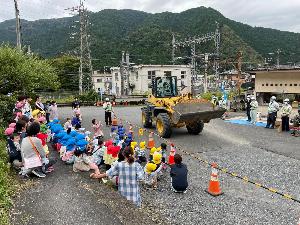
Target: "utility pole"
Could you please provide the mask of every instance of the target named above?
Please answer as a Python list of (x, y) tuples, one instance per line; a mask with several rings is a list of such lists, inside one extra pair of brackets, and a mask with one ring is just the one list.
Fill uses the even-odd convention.
[(15, 6), (16, 23), (16, 44), (18, 49), (21, 50), (22, 46), (21, 45), (21, 26), (20, 17), (18, 5), (18, 0), (14, 0)]
[(197, 81), (196, 68), (196, 51), (195, 36), (193, 39), (191, 51), (191, 76), (192, 74), (191, 81), (191, 85), (192, 95), (196, 94), (195, 93), (195, 82)]
[(237, 55), (237, 68), (236, 66), (238, 74), (237, 85), (238, 95), (240, 95), (241, 83), (242, 66), (242, 51), (239, 51)]
[(70, 10), (72, 13), (77, 12), (76, 16), (77, 15), (79, 15), (80, 35), (80, 52), (79, 56), (80, 60), (79, 73), (79, 94), (82, 94), (83, 92), (91, 90), (93, 88), (93, 84), (92, 77), (93, 71), (92, 64), (90, 47), (88, 30), (89, 28), (89, 20), (88, 16), (87, 9), (84, 4), (84, 0), (80, 0), (80, 2), (79, 6), (74, 7), (66, 9), (66, 10)]
[(204, 92), (205, 94), (208, 90), (208, 85), (207, 76), (207, 72), (208, 64), (209, 54), (205, 53), (205, 69), (204, 84)]
[(219, 79), (219, 68), (220, 52), (220, 43), (221, 39), (220, 41), (221, 36), (219, 28), (219, 24), (220, 23), (216, 22), (216, 27), (217, 25), (215, 32), (215, 57), (214, 62), (215, 78), (218, 79)]
[(172, 63), (174, 66), (175, 62), (175, 54), (176, 42), (174, 33), (172, 33)]
[(281, 50), (279, 49), (277, 49), (277, 69), (281, 68), (280, 67), (280, 56)]
[(120, 66), (121, 82), (121, 95), (124, 95), (126, 96), (130, 93), (128, 92), (129, 86), (129, 78), (130, 60), (130, 56), (128, 52), (122, 51), (122, 58), (120, 62)]

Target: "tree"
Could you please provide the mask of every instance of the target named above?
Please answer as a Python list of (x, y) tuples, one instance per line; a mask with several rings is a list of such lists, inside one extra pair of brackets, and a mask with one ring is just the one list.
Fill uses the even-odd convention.
[(45, 60), (41, 60), (34, 56), (26, 54), (16, 48), (12, 48), (6, 45), (2, 45), (0, 48), (0, 93), (5, 94), (12, 92), (21, 92), (25, 93), (31, 92), (35, 90), (56, 90), (59, 86), (58, 77), (53, 67)]
[(52, 59), (49, 60), (51, 64), (55, 69), (58, 75), (58, 78), (61, 84), (61, 88), (65, 90), (72, 90), (70, 91), (78, 90), (79, 77), (78, 72), (80, 64), (79, 59), (76, 57), (68, 55), (64, 55), (59, 57)]

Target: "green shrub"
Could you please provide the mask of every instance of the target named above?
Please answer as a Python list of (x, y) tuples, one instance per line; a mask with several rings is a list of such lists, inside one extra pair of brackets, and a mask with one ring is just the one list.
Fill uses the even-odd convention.
[(11, 97), (3, 95), (0, 95), (0, 120), (1, 124), (6, 124), (12, 117), (12, 110), (14, 109), (15, 101), (16, 103), (16, 98), (12, 96)]
[(97, 102), (95, 101), (99, 100), (99, 94), (94, 90), (92, 90), (88, 92), (81, 95), (77, 96), (80, 102)]
[[(10, 167), (8, 163), (7, 162), (6, 141), (4, 140), (0, 140), (0, 224), (2, 225), (9, 224), (9, 216), (8, 212), (9, 208), (12, 204), (11, 197), (13, 194), (15, 190), (16, 186), (15, 184), (16, 182), (13, 178), (10, 173)], [(1, 131), (3, 134), (3, 129), (0, 129), (0, 133)]]

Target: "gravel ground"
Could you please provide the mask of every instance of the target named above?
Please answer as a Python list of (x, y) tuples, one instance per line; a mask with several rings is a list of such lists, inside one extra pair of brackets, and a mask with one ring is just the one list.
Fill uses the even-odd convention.
[[(147, 223), (147, 218), (151, 218), (157, 222), (175, 224), (280, 224), (289, 225), (296, 224), (300, 216), (300, 204), (277, 195), (236, 178), (221, 173), (219, 178), (224, 195), (213, 197), (205, 192), (210, 176), (210, 168), (188, 155), (183, 155), (189, 170), (189, 191), (185, 194), (175, 194), (170, 189), (170, 179), (167, 172), (162, 176), (157, 190), (150, 190), (142, 189), (143, 206), (142, 210), (135, 213), (141, 220), (134, 220), (131, 224)], [(221, 120), (215, 120), (205, 125), (204, 131), (200, 135), (194, 136), (188, 134), (184, 128), (175, 130), (170, 140), (189, 153), (197, 154), (210, 162), (216, 162), (222, 167), (227, 168), (231, 171), (255, 181), (293, 196), (300, 199), (299, 173), (300, 166), (299, 162), (300, 156), (299, 147), (300, 139), (291, 137), (286, 134), (267, 129), (249, 126), (243, 126), (226, 123)], [(82, 173), (78, 174), (71, 173), (67, 166), (59, 166), (59, 171), (53, 174), (53, 184), (58, 179), (55, 191), (48, 194), (60, 193), (64, 195), (70, 188), (73, 194), (80, 191), (80, 182), (84, 182), (84, 186), (89, 189), (81, 194), (88, 193), (94, 198), (101, 199), (107, 195), (117, 195), (109, 201), (105, 198), (94, 206), (101, 211), (103, 206), (113, 218), (107, 220), (115, 224), (124, 223), (130, 219), (124, 214), (121, 206), (129, 203), (123, 203), (115, 192), (108, 189), (105, 185), (99, 184), (88, 179), (86, 174)], [(139, 107), (115, 108), (117, 115), (140, 126), (140, 111)], [(104, 120), (104, 113), (101, 108), (91, 107), (84, 107), (82, 110), (84, 125), (89, 130), (92, 118)], [(53, 206), (60, 203), (64, 207), (68, 198), (49, 198), (45, 202), (52, 201)], [(71, 108), (61, 108), (60, 113), (62, 118), (71, 117)], [(40, 190), (44, 190), (47, 185), (48, 177), (36, 187)], [(67, 172), (70, 177), (76, 176), (75, 181), (64, 180)], [(82, 206), (79, 210), (84, 217), (88, 210)], [(78, 223), (47, 223), (51, 224), (76, 224)], [(55, 177), (58, 172), (62, 174), (60, 179)], [(115, 212), (116, 208), (120, 215), (113, 216)], [(156, 137), (156, 145), (162, 141)], [(82, 221), (78, 224), (94, 224)], [(35, 204), (32, 210), (36, 210), (39, 205)], [(147, 140), (147, 136), (136, 140)], [(104, 132), (108, 135), (108, 128)], [(66, 214), (68, 219), (72, 215)], [(135, 209), (129, 206), (130, 210)]]

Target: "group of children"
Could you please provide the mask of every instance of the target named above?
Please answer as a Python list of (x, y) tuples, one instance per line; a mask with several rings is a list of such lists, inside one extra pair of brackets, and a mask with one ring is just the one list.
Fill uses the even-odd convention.
[[(82, 118), (79, 106), (75, 106), (73, 118), (69, 119), (63, 124), (56, 118), (48, 122), (45, 117), (45, 112), (40, 109), (36, 109), (27, 113), (24, 109), (20, 109), (20, 105), (17, 101), (18, 110), (15, 110), (13, 120), (5, 131), (7, 138), (7, 146), (10, 163), (16, 168), (20, 170), (20, 174), (27, 177), (31, 173), (39, 177), (43, 177), (54, 170), (53, 165), (56, 161), (49, 159), (49, 154), (48, 143), (52, 145), (53, 149), (59, 152), (60, 159), (67, 164), (72, 165), (74, 172), (85, 171), (92, 171), (90, 177), (96, 179), (102, 179), (104, 183), (109, 182), (117, 186), (120, 192), (128, 199), (132, 201), (132, 196), (126, 196), (128, 192), (121, 192), (128, 185), (126, 179), (139, 179), (148, 187), (156, 188), (158, 179), (167, 168), (167, 144), (163, 143), (157, 148), (151, 143), (143, 141), (139, 143), (135, 140), (142, 138), (144, 134), (141, 130), (138, 135), (140, 138), (136, 138), (131, 125), (127, 131), (120, 120), (118, 125), (116, 117), (112, 122), (109, 137), (105, 138), (102, 129), (102, 123), (93, 118), (91, 127), (94, 134), (82, 128)], [(169, 164), (174, 164), (171, 169), (172, 187), (175, 192), (184, 192), (187, 188), (187, 168), (181, 162), (181, 156), (177, 154), (173, 155), (174, 160)], [(133, 163), (135, 170), (139, 174), (129, 173), (133, 176), (125, 176), (115, 171), (123, 164), (127, 169), (123, 171), (128, 172), (128, 166)], [(172, 145), (171, 152), (174, 153), (175, 149)], [(134, 190), (139, 193), (138, 186)], [(138, 206), (140, 201), (134, 201)], [(102, 173), (106, 171), (107, 176)], [(140, 199), (139, 196), (133, 199)], [(137, 180), (134, 184), (138, 185)]]
[(50, 133), (47, 127), (46, 111), (41, 109), (45, 109), (43, 105), (39, 103), (39, 98), (38, 96), (33, 110), (30, 103), (32, 99), (21, 95), (15, 105), (10, 123), (4, 132), (7, 138), (7, 149), (9, 161), (13, 167), (19, 171), (20, 175), (26, 177), (31, 173), (39, 177), (45, 177), (45, 174), (53, 171), (52, 165), (56, 162), (49, 159), (49, 152), (47, 143)]
[[(130, 147), (134, 160), (144, 168), (144, 183), (148, 186), (154, 189), (157, 187), (157, 180), (167, 168), (166, 156), (167, 157), (167, 146), (164, 142), (157, 148), (153, 146), (150, 149), (145, 140), (139, 143), (135, 141), (134, 135), (131, 125), (127, 132), (121, 121), (118, 126), (116, 118), (112, 121), (109, 138), (105, 139), (102, 129), (102, 123), (93, 118), (92, 125), (93, 135), (91, 138), (91, 133), (83, 128), (78, 129), (70, 124), (70, 119), (68, 118), (64, 126), (56, 123), (49, 123), (49, 126), (53, 135), (53, 142), (54, 148), (60, 152), (61, 159), (68, 164), (73, 164), (73, 172), (84, 171), (93, 171), (90, 175), (91, 178), (98, 178), (100, 173), (100, 167), (104, 170), (108, 170), (119, 162), (124, 161), (123, 151), (126, 147)], [(113, 177), (112, 181), (114, 185), (118, 186), (118, 181), (117, 177)], [(174, 146), (171, 146), (171, 152), (175, 152)], [(147, 157), (147, 149), (149, 149), (149, 157)], [(74, 118), (76, 116), (79, 114), (74, 114)], [(107, 180), (103, 179), (106, 184)]]

